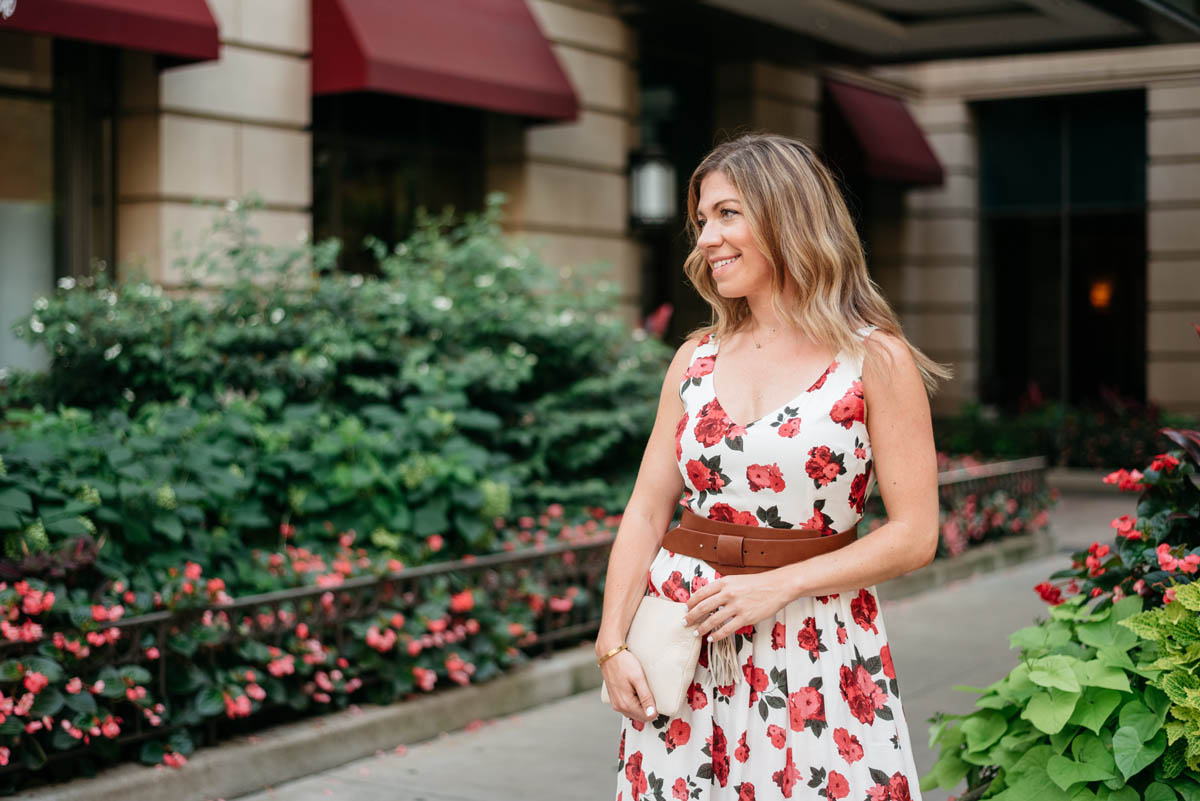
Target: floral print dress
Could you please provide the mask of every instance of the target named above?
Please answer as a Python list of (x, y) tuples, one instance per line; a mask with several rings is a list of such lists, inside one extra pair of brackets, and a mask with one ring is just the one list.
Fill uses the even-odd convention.
[[(660, 716), (649, 724), (622, 718), (616, 798), (620, 801), (766, 801), (783, 798), (865, 801), (920, 801), (918, 782), (896, 677), (874, 586), (852, 592), (795, 599), (770, 618), (732, 634), (743, 678), (732, 685), (716, 686), (709, 671), (706, 644), (685, 704), (677, 717)], [(708, 335), (699, 342), (679, 390), (685, 411), (676, 428), (676, 455), (686, 488), (682, 505), (707, 518), (749, 525), (842, 532), (861, 520), (864, 502), (873, 481), (871, 448), (866, 427), (860, 360), (840, 352), (819, 378), (797, 397), (752, 422), (731, 421), (719, 402), (712, 378), (720, 343)], [(661, 548), (650, 566), (647, 593), (683, 601), (719, 574), (701, 560)], [(875, 327), (857, 331), (865, 339)]]

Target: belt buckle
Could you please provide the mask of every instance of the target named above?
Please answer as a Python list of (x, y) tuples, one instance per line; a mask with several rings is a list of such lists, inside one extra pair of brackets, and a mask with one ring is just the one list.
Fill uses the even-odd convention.
[(744, 566), (743, 557), (743, 549), (744, 537), (737, 535), (718, 534), (717, 538), (716, 551), (716, 559), (721, 564), (740, 567)]

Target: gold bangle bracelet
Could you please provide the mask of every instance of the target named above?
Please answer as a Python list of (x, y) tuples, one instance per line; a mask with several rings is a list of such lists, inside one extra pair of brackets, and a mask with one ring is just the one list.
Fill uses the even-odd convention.
[(612, 649), (598, 658), (597, 665), (602, 667), (603, 663), (620, 652), (628, 649), (627, 644), (622, 643), (622, 644)]

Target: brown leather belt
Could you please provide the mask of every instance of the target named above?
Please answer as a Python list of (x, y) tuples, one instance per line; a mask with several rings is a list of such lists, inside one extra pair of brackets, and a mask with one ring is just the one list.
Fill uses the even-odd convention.
[(661, 546), (671, 551), (701, 559), (722, 574), (737, 574), (761, 572), (797, 562), (841, 548), (857, 539), (857, 526), (839, 533), (822, 535), (820, 531), (809, 529), (786, 529), (751, 526), (707, 519), (685, 509), (680, 524), (665, 534)]

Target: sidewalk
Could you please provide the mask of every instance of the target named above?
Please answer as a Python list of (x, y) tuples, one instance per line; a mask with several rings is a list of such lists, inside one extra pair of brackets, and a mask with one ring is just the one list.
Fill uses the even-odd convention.
[[(402, 756), (391, 751), (245, 797), (239, 801), (315, 801), (332, 798), (377, 801), (559, 801), (565, 797), (585, 801), (612, 801), (619, 719), (599, 698), (598, 691), (589, 691), (520, 714), (488, 722), (409, 747)], [(1015, 664), (1016, 654), (1007, 648), (1007, 634), (1033, 621), (1045, 608), (1031, 587), (1066, 565), (1065, 553), (1111, 537), (1110, 520), (1133, 509), (1134, 496), (1065, 494), (1051, 519), (1061, 552), (894, 602), (884, 598), (883, 609), (918, 767), (923, 774), (936, 757), (928, 748), (928, 718), (938, 711), (965, 712), (972, 708), (973, 695), (949, 690), (955, 684), (985, 685), (1001, 677)], [(925, 795), (926, 801), (944, 801), (948, 793), (938, 790)]]

